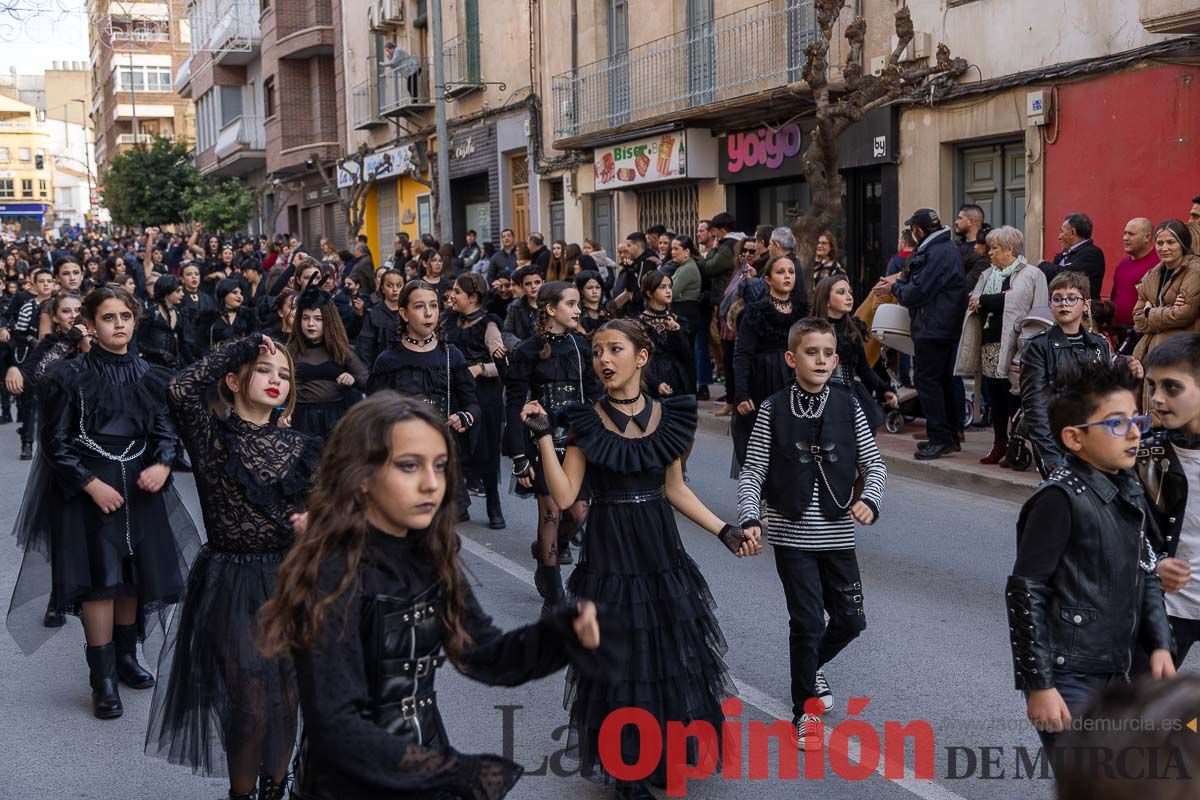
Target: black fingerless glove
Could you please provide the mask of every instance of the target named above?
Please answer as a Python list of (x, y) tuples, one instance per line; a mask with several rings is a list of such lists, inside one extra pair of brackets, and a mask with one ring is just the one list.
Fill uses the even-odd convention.
[(743, 544), (748, 538), (743, 530), (727, 523), (722, 529), (718, 535), (719, 540), (733, 553), (737, 554)]
[(535, 439), (541, 439), (542, 437), (552, 435), (552, 427), (550, 419), (546, 414), (532, 414), (524, 420), (525, 426), (529, 429)]

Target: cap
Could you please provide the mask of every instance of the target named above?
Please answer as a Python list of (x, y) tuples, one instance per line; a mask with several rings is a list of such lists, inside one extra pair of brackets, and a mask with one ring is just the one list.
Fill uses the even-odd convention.
[(915, 225), (923, 230), (927, 230), (935, 228), (940, 228), (942, 224), (936, 211), (928, 208), (919, 208), (911, 217), (904, 222), (905, 226), (910, 226)]

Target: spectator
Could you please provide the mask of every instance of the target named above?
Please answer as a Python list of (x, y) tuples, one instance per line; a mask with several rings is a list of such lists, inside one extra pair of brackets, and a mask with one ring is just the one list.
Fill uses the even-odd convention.
[(356, 242), (354, 251), (355, 259), (346, 276), (354, 278), (365, 296), (375, 292), (375, 268), (367, 245), (361, 242)]
[(1168, 220), (1157, 227), (1154, 241), (1159, 263), (1147, 273), (1137, 287), (1138, 298), (1133, 315), (1134, 329), (1143, 336), (1134, 348), (1133, 357), (1139, 360), (1161, 342), (1179, 333), (1200, 330), (1200, 256), (1191, 255), (1192, 239), (1188, 227), (1179, 220)]
[(1048, 305), (1048, 291), (1044, 274), (1026, 261), (1023, 254), (1024, 238), (1020, 231), (1010, 226), (1003, 226), (987, 233), (991, 266), (980, 275), (972, 291), (963, 325), (955, 368), (956, 375), (973, 376), (981, 373), (990, 405), (994, 438), (991, 450), (980, 462), (988, 465), (1001, 463), (1008, 445), (1008, 422), (1018, 403), (1011, 393), (1009, 366), (1018, 348), (1018, 336), (1022, 320), (1035, 308), (1042, 309)]
[(613, 304), (615, 309), (619, 309), (621, 314), (632, 317), (640, 315), (644, 302), (641, 290), (641, 280), (644, 274), (658, 268), (657, 256), (650, 251), (647, 239), (643, 233), (634, 231), (626, 237), (625, 244), (629, 259), (629, 264), (623, 267), (615, 282)]
[(496, 276), (492, 266), (492, 259), (495, 254), (494, 244), (491, 241), (482, 243), (481, 250), (481, 256), (469, 270), (484, 277), (485, 281), (490, 285)]
[(712, 297), (722, 297), (725, 289), (733, 275), (735, 263), (735, 240), (729, 236), (736, 227), (736, 222), (732, 216), (726, 212), (721, 212), (708, 221), (702, 221), (698, 229), (698, 239), (707, 247), (705, 260), (700, 266), (702, 276), (705, 282), (705, 291)]
[(906, 228), (902, 230), (897, 243), (897, 253), (890, 258), (885, 269), (885, 276), (889, 276), (894, 275), (902, 271), (908, 258), (917, 246), (910, 230)]
[(496, 277), (503, 276), (511, 278), (517, 267), (516, 245), (515, 232), (510, 228), (506, 228), (501, 231), (501, 247), (492, 257), (491, 261)]
[(601, 277), (606, 293), (610, 291), (615, 277), (616, 262), (609, 256), (601, 245), (595, 239), (585, 239), (582, 248), (583, 254), (591, 256)]
[[(660, 255), (660, 239), (666, 237), (669, 244), (670, 239), (667, 235), (667, 230), (665, 226), (661, 224), (656, 224), (648, 227), (644, 230), (648, 246), (649, 251), (656, 255)], [(665, 263), (666, 259), (660, 259)]]
[(1123, 249), (1126, 254), (1115, 268), (1111, 296), (1114, 307), (1114, 323), (1120, 333), (1123, 342), (1129, 342), (1127, 346), (1123, 344), (1120, 352), (1126, 355), (1130, 354), (1137, 338), (1133, 330), (1133, 311), (1138, 298), (1137, 286), (1147, 272), (1160, 262), (1154, 247), (1153, 239), (1154, 228), (1152, 222), (1145, 218), (1134, 218), (1127, 223), (1123, 232)]
[(1082, 273), (1088, 277), (1091, 289), (1091, 300), (1096, 302), (1100, 299), (1105, 270), (1105, 258), (1102, 250), (1093, 243), (1092, 238), (1093, 225), (1089, 217), (1081, 213), (1071, 213), (1063, 222), (1060, 229), (1059, 239), (1064, 248), (1063, 252), (1057, 255), (1054, 260), (1054, 273), (1068, 270)]
[(953, 371), (958, 339), (966, 309), (965, 275), (961, 253), (952, 240), (949, 227), (943, 226), (936, 210), (919, 208), (906, 223), (919, 247), (908, 260), (905, 271), (891, 278), (883, 278), (874, 290), (880, 294), (892, 293), (910, 312), (911, 337), (914, 344), (914, 380), (926, 421), (928, 443), (917, 448), (916, 459), (932, 460), (960, 450), (959, 437), (962, 430), (961, 412), (956, 402)]
[(975, 246), (981, 232), (985, 226), (985, 213), (979, 205), (967, 203), (961, 206), (953, 225), (955, 232), (960, 239), (959, 247), (963, 257), (967, 288), (975, 287), (984, 271), (990, 268), (992, 264), (988, 257), (986, 249), (979, 253)]
[(533, 266), (545, 277), (549, 268), (551, 253), (549, 249), (545, 247), (543, 234), (537, 232), (531, 232), (528, 238), (528, 245)]
[(1188, 225), (1192, 238), (1192, 253), (1196, 255), (1200, 255), (1200, 195), (1192, 197), (1192, 205), (1190, 209)]
[(477, 243), (477, 235), (475, 230), (468, 230), (466, 234), (466, 244), (460, 252), (458, 257), (463, 271), (473, 271), (474, 265), (478, 262), (482, 255), (482, 251), (480, 247)]
[(838, 251), (836, 241), (832, 233), (827, 230), (818, 236), (814, 258), (814, 264), (812, 282), (813, 286), (825, 278), (837, 273), (844, 273), (844, 269), (838, 260)]

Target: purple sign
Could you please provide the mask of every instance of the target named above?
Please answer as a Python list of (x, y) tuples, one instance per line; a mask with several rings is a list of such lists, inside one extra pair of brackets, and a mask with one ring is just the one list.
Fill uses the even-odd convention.
[(766, 127), (731, 134), (725, 137), (724, 154), (721, 165), (723, 176), (735, 177), (745, 170), (761, 173), (764, 169), (771, 171), (779, 169), (786, 161), (799, 153), (802, 146), (802, 134), (797, 124), (791, 123), (777, 130), (772, 130)]

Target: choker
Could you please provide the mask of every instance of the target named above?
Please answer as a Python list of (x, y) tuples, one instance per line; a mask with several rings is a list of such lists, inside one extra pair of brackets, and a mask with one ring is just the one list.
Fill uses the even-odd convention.
[(402, 336), (404, 342), (417, 346), (426, 346), (434, 341), (437, 335), (436, 333), (431, 333), (429, 337), (423, 340), (418, 340), (411, 337), (406, 334)]
[(557, 334), (548, 332), (544, 334), (544, 339), (550, 342), (557, 342), (566, 340), (569, 334), (565, 332)]
[(791, 410), (794, 416), (801, 419), (816, 419), (822, 416), (829, 394), (827, 385), (820, 394), (814, 395), (802, 389), (797, 383), (793, 383), (790, 399)]
[(655, 311), (647, 307), (643, 312), (644, 315), (655, 318), (664, 319), (670, 316), (670, 311), (665, 309), (662, 311)]
[(790, 299), (783, 301), (776, 300), (773, 296), (768, 295), (768, 297), (773, 306), (781, 313), (787, 313), (791, 312), (792, 302)]
[(642, 396), (640, 393), (632, 398), (624, 399), (615, 398), (610, 395), (606, 395), (606, 399), (611, 403), (618, 405), (631, 405), (637, 402)]

